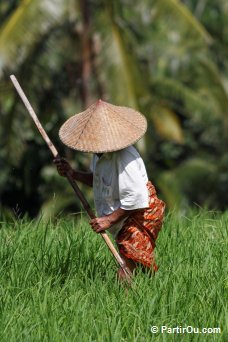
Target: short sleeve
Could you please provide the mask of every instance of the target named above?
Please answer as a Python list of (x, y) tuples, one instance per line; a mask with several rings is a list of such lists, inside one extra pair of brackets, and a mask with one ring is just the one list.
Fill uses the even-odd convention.
[(121, 205), (119, 206), (123, 209), (128, 210), (140, 209), (148, 207), (149, 203), (149, 198), (148, 191), (146, 183), (147, 183), (148, 179), (146, 171), (145, 166), (142, 159), (136, 150), (132, 147), (119, 151), (117, 154), (117, 158), (116, 158), (118, 170), (119, 192), (119, 196)]

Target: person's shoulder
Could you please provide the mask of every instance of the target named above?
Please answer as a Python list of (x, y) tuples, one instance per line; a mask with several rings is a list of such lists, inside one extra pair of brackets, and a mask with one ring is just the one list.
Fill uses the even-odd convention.
[(92, 154), (90, 162), (90, 169), (92, 173), (95, 169), (96, 164), (98, 160), (98, 156), (96, 154)]
[(128, 161), (136, 160), (136, 159), (140, 158), (140, 156), (138, 152), (134, 146), (130, 146), (118, 151), (117, 152), (118, 159)]
[(93, 153), (92, 156), (91, 160), (92, 160), (93, 163), (96, 163), (97, 162), (99, 158), (98, 158), (97, 154)]
[(121, 155), (130, 155), (137, 158), (138, 157), (140, 157), (139, 153), (134, 146), (130, 145), (132, 146), (129, 146), (117, 152)]

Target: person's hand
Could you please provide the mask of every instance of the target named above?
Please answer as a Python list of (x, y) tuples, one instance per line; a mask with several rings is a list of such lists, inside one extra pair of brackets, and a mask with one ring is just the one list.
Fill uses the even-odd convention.
[(105, 217), (101, 217), (93, 219), (89, 222), (93, 230), (97, 233), (99, 233), (106, 230), (107, 229), (111, 227), (111, 225), (110, 220), (108, 216), (103, 216)]
[(68, 175), (66, 174), (72, 174), (73, 172), (73, 170), (67, 161), (63, 158), (58, 157), (54, 159), (53, 162), (56, 165), (58, 173), (62, 176), (65, 177)]

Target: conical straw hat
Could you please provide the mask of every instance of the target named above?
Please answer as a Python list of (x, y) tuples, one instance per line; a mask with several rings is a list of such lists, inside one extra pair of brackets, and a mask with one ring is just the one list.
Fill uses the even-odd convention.
[(84, 111), (69, 118), (61, 127), (59, 133), (60, 138), (64, 144), (73, 149), (74, 149), (86, 152), (101, 153), (114, 151), (122, 149), (133, 144), (141, 138), (145, 134), (147, 127), (147, 122), (144, 116), (140, 113), (128, 107), (116, 106), (101, 100), (98, 100), (87, 109)]

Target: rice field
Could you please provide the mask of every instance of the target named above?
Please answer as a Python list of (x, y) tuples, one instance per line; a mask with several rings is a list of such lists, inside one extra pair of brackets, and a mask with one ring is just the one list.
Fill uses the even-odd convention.
[(69, 342), (74, 341), (113, 341), (183, 341), (226, 341), (227, 335), (227, 235), (228, 212), (222, 214), (201, 210), (178, 216), (175, 212), (167, 214), (163, 228), (157, 241), (156, 258), (160, 268), (156, 275), (151, 278), (139, 270), (135, 276), (130, 290), (120, 285), (116, 278), (117, 265), (100, 236), (92, 232), (84, 216), (74, 219), (64, 218), (46, 223), (42, 220), (6, 222), (2, 220), (0, 232), (0, 338), (0, 342), (37, 341)]

